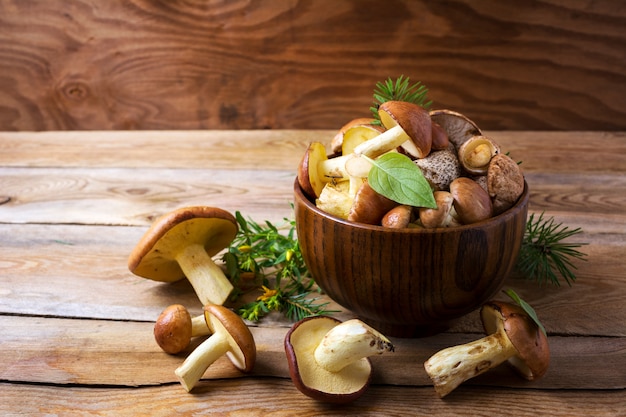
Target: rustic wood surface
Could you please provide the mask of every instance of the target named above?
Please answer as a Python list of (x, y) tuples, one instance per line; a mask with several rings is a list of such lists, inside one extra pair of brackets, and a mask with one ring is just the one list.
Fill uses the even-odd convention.
[[(298, 162), (309, 140), (331, 141), (333, 130), (253, 131), (34, 132), (0, 132), (0, 406), (1, 415), (193, 415), (211, 412), (217, 415), (416, 415), (617, 416), (626, 414), (626, 160), (626, 132), (487, 132), (522, 163), (531, 191), (530, 212), (544, 213), (569, 226), (584, 229), (577, 241), (586, 242), (587, 261), (576, 263), (578, 280), (572, 287), (541, 287), (513, 276), (506, 283), (534, 306), (547, 329), (552, 353), (552, 364), (545, 377), (532, 383), (521, 380), (505, 365), (469, 381), (443, 400), (437, 398), (421, 364), (438, 349), (480, 338), (481, 330), (476, 311), (462, 318), (448, 332), (422, 339), (395, 339), (396, 353), (374, 358), (374, 382), (364, 397), (349, 406), (337, 407), (320, 404), (297, 392), (289, 378), (281, 342), (291, 323), (274, 316), (251, 327), (260, 353), (252, 376), (242, 376), (224, 359), (211, 366), (193, 394), (185, 393), (172, 372), (199, 341), (179, 355), (166, 355), (153, 343), (152, 330), (154, 319), (168, 304), (183, 303), (196, 315), (201, 309), (189, 283), (164, 284), (137, 278), (126, 269), (127, 255), (156, 216), (177, 207), (196, 204), (214, 205), (261, 220), (280, 221), (291, 216), (292, 185)], [(340, 311), (338, 318), (353, 317), (349, 311)]]
[(626, 131), (626, 4), (624, 0), (574, 1), (564, 0), (512, 1), (340, 0), (218, 1), (92, 0), (2, 0), (0, 10), (0, 130), (221, 129), (332, 129), (356, 115), (368, 115), (375, 82), (404, 74), (427, 85), (437, 106), (457, 109), (476, 120), (484, 129)]

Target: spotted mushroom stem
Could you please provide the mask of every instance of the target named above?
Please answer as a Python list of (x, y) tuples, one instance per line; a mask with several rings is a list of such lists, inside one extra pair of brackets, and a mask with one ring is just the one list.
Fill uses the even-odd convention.
[(376, 330), (356, 318), (337, 325), (328, 332), (315, 350), (314, 355), (316, 362), (323, 368), (330, 372), (337, 372), (352, 363), (360, 359), (393, 351), (394, 347), (390, 340)]
[(517, 350), (510, 341), (504, 329), (503, 324), (499, 322), (497, 332), (475, 341), (465, 344), (444, 349), (431, 356), (424, 364), (425, 370), (433, 382), (435, 390), (440, 398), (444, 397), (464, 382), (489, 370), (494, 368), (517, 354)]
[(223, 305), (234, 288), (222, 270), (207, 253), (203, 245), (199, 244), (194, 244), (186, 247), (177, 255), (176, 259), (183, 272), (193, 287), (198, 297), (203, 305), (212, 304)]
[(175, 371), (175, 374), (184, 388), (188, 393), (194, 387), (209, 367), (229, 350), (230, 346), (227, 334), (218, 332), (214, 334), (201, 343), (185, 360)]

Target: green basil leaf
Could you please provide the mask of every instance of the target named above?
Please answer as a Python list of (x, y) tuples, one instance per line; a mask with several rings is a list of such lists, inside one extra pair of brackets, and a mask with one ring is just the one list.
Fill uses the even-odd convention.
[(363, 155), (372, 165), (368, 175), (368, 182), (373, 189), (380, 194), (400, 204), (404, 204), (419, 207), (437, 208), (433, 193), (429, 183), (425, 178), (420, 168), (406, 156), (401, 154), (392, 152), (385, 154), (374, 160)]
[(537, 325), (543, 333), (547, 336), (547, 332), (542, 324), (539, 320), (537, 315), (534, 309), (529, 304), (519, 297), (519, 296), (513, 289), (508, 289), (503, 291), (506, 294), (522, 308), (528, 315)]

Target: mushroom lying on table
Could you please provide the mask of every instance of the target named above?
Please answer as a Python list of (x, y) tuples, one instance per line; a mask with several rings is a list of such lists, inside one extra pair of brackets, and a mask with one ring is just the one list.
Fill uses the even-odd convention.
[(128, 269), (138, 276), (164, 282), (175, 282), (185, 277), (189, 280), (202, 304), (223, 304), (234, 288), (220, 267), (210, 258), (227, 247), (237, 234), (238, 226), (235, 217), (227, 211), (215, 207), (195, 206), (181, 208), (164, 215), (155, 221), (136, 246), (128, 258)]
[(179, 304), (175, 304), (167, 307), (160, 315), (155, 322), (154, 331), (155, 340), (162, 350), (168, 353), (173, 354), (180, 353), (189, 346), (190, 342), (193, 337), (203, 336), (211, 334), (205, 320), (204, 315), (196, 316), (192, 318), (188, 310), (183, 306)]
[(482, 306), (480, 314), (487, 337), (466, 344), (443, 349), (432, 356), (425, 362), (424, 366), (427, 373), (432, 380), (437, 394), (442, 398), (451, 392), (462, 383), (493, 368), (506, 361), (524, 378), (530, 380), (537, 379), (544, 375), (548, 368), (550, 359), (549, 347), (546, 335), (521, 307), (506, 302), (492, 301)]
[(285, 349), (291, 377), (297, 389), (307, 396), (318, 400), (335, 403), (346, 403), (356, 400), (367, 390), (371, 377), (371, 363), (367, 357), (393, 351), (393, 345), (386, 337), (360, 320), (354, 319), (343, 322), (328, 316), (308, 317), (296, 323), (288, 332), (285, 338)]
[(237, 369), (245, 373), (251, 372), (256, 360), (256, 347), (254, 339), (249, 329), (238, 315), (225, 307), (216, 305), (205, 305), (204, 314), (207, 326), (211, 330), (211, 335), (195, 349), (177, 369), (175, 373), (180, 382), (187, 392), (191, 391), (209, 367), (222, 356), (226, 355)]

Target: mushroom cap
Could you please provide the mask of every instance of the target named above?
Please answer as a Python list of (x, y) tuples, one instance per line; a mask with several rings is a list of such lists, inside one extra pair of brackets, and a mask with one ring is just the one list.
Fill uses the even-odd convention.
[(308, 147), (304, 154), (298, 167), (298, 182), (304, 192), (308, 197), (313, 198), (319, 197), (324, 186), (324, 182), (320, 177), (318, 170), (320, 163), (327, 159), (326, 150), (323, 144), (319, 142), (312, 142)]
[(213, 334), (219, 333), (227, 335), (230, 347), (226, 354), (235, 367), (241, 371), (246, 373), (251, 371), (256, 361), (256, 346), (253, 336), (241, 317), (226, 307), (214, 304), (209, 304), (204, 306), (204, 314), (207, 325)]
[(455, 179), (462, 175), (461, 165), (458, 159), (456, 151), (449, 148), (444, 150), (432, 151), (427, 157), (420, 159), (416, 159), (414, 162), (421, 170), (425, 178), (434, 190), (445, 190), (449, 189), (450, 183)]
[(492, 216), (493, 209), (491, 200), (488, 194), (478, 183), (467, 177), (459, 177), (450, 183), (450, 192), (454, 199), (454, 207), (459, 218), (462, 224), (472, 224), (486, 219)]
[(203, 245), (208, 255), (213, 256), (228, 246), (236, 236), (238, 229), (237, 221), (232, 214), (220, 208), (204, 206), (193, 206), (178, 209), (164, 215), (157, 219), (143, 236), (130, 254), (128, 261), (128, 267), (130, 271), (139, 276), (158, 281), (173, 282), (184, 278), (184, 274), (176, 259), (177, 254), (186, 247), (193, 244), (199, 244)]
[(401, 146), (406, 152), (415, 158), (422, 158), (430, 153), (432, 145), (432, 124), (428, 112), (417, 104), (401, 101), (388, 101), (381, 104), (378, 110), (381, 122), (386, 129), (390, 129), (398, 124), (401, 127), (406, 137), (406, 141)]
[(380, 126), (372, 124), (375, 120), (374, 118), (364, 118), (356, 118), (351, 120), (343, 126), (340, 129), (331, 140), (331, 151), (336, 154), (347, 154), (351, 152), (351, 149), (345, 149), (348, 147), (352, 147), (355, 145), (346, 143), (354, 140), (358, 143), (360, 135), (365, 140), (377, 135), (382, 130)]
[(447, 132), (443, 128), (442, 126), (435, 122), (431, 118), (432, 134), (432, 150), (440, 150), (447, 149), (450, 143)]
[(457, 149), (467, 140), (473, 136), (477, 136), (482, 134), (478, 126), (471, 120), (462, 114), (451, 110), (443, 109), (438, 110), (433, 110), (429, 112), (432, 121), (440, 125), (448, 135), (449, 141), (454, 144), (455, 148)]
[(306, 318), (294, 324), (285, 336), (284, 345), (291, 378), (297, 389), (307, 396), (319, 400), (334, 403), (346, 403), (356, 400), (366, 391), (371, 379), (371, 363), (368, 358), (363, 358), (352, 363), (337, 372), (330, 372), (319, 365), (315, 359), (314, 352), (326, 334), (341, 322), (334, 318), (327, 316), (315, 316)]
[(487, 186), (488, 192), (492, 200), (495, 214), (501, 213), (512, 207), (522, 194), (524, 189), (524, 176), (518, 164), (506, 154), (500, 154), (493, 157), (489, 165), (487, 173)]
[(410, 223), (414, 220), (414, 209), (412, 206), (403, 204), (395, 207), (388, 211), (383, 217), (380, 224), (384, 227), (391, 228), (400, 229), (409, 227)]
[(371, 187), (367, 181), (364, 181), (357, 191), (347, 219), (351, 221), (367, 224), (380, 225), (383, 216), (390, 210), (400, 204), (378, 193)]
[(494, 156), (500, 154), (500, 146), (486, 136), (473, 136), (464, 142), (458, 149), (458, 158), (465, 171), (471, 174), (478, 175), (482, 175), (486, 174), (491, 160)]
[(494, 300), (483, 305), (480, 312), (484, 329), (487, 334), (493, 334), (496, 330), (498, 320), (504, 320), (504, 329), (510, 341), (518, 352), (517, 356), (509, 359), (508, 363), (526, 379), (531, 380), (542, 377), (548, 369), (550, 360), (550, 352), (547, 337), (521, 307), (513, 304)]
[(187, 309), (183, 306), (179, 304), (174, 304), (169, 306), (160, 314), (155, 323), (154, 330), (154, 336), (157, 343), (165, 353), (175, 354), (181, 352), (189, 345), (192, 335), (192, 319)]
[(454, 199), (451, 193), (446, 191), (434, 191), (434, 197), (437, 205), (436, 209), (421, 207), (419, 210), (419, 217), (421, 222), (424, 227), (429, 229), (432, 228), (452, 226), (458, 225), (458, 223), (451, 214), (454, 209)]

